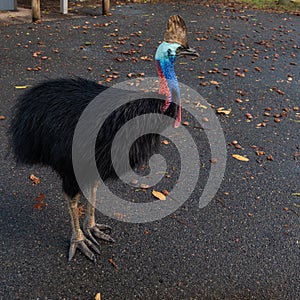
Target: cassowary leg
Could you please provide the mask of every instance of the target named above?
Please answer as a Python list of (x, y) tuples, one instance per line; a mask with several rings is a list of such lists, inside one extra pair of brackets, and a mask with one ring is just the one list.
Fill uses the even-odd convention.
[(76, 250), (77, 249), (78, 249), (91, 260), (96, 261), (95, 256), (92, 251), (87, 247), (89, 247), (97, 253), (100, 254), (100, 252), (98, 248), (89, 240), (85, 237), (80, 227), (78, 207), (78, 202), (80, 198), (80, 193), (77, 193), (74, 198), (70, 198), (67, 194), (64, 194), (65, 197), (67, 202), (69, 214), (71, 219), (72, 231), (72, 235), (70, 244), (69, 255), (69, 261), (72, 259), (75, 254)]
[(94, 184), (91, 188), (90, 199), (88, 199), (87, 209), (85, 219), (83, 226), (83, 230), (85, 234), (91, 241), (97, 245), (98, 245), (98, 243), (95, 238), (99, 238), (106, 241), (113, 242), (114, 242), (114, 239), (104, 232), (103, 231), (107, 230), (111, 230), (111, 227), (107, 225), (101, 224), (97, 224), (95, 221), (95, 212), (96, 198), (96, 194), (98, 186), (98, 183), (94, 183)]

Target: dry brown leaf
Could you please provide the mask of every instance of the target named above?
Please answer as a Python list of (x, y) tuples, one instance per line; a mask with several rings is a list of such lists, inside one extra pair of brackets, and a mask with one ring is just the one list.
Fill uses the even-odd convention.
[(241, 161), (248, 162), (249, 160), (250, 159), (246, 157), (238, 154), (232, 154), (232, 157), (236, 159)]
[(245, 115), (248, 120), (254, 119), (253, 118), (253, 117), (250, 113), (246, 113)]
[(95, 300), (101, 300), (101, 294), (99, 293), (98, 292), (95, 296)]
[(34, 208), (38, 210), (41, 210), (45, 207), (43, 206), (47, 206), (47, 203), (44, 203), (44, 196), (45, 198), (44, 194), (41, 193), (38, 197), (34, 198), (36, 199), (34, 200), (39, 202), (34, 204)]
[(34, 199), (39, 202), (43, 202), (45, 195), (42, 193), (37, 197)]
[(166, 190), (162, 190), (162, 193), (166, 196), (168, 196), (169, 192)]
[(259, 150), (255, 151), (255, 152), (257, 156), (261, 156), (265, 155), (265, 151)]
[(231, 109), (226, 109), (223, 107), (217, 109), (217, 113), (220, 114), (229, 115), (231, 113)]
[(114, 218), (115, 218), (119, 220), (123, 220), (128, 218), (128, 216), (124, 214), (116, 212), (113, 214)]
[(147, 184), (142, 184), (144, 183), (140, 184), (140, 188), (143, 189), (148, 189), (150, 186)]
[(42, 202), (34, 204), (34, 208), (38, 210), (42, 210), (45, 205), (46, 207), (46, 204)]
[(166, 200), (166, 197), (163, 193), (153, 190), (152, 193), (153, 196), (158, 199), (163, 201)]
[(109, 261), (113, 266), (115, 269), (118, 269), (118, 265), (116, 264), (112, 258), (110, 258)]
[(236, 73), (235, 71), (235, 74), (236, 76), (244, 78), (245, 77), (245, 73), (242, 73), (237, 71)]
[(266, 127), (267, 124), (264, 122), (260, 123), (259, 122), (256, 126), (256, 128)]
[(31, 174), (30, 177), (30, 179), (33, 185), (39, 184), (40, 183), (40, 179), (36, 176), (33, 174)]

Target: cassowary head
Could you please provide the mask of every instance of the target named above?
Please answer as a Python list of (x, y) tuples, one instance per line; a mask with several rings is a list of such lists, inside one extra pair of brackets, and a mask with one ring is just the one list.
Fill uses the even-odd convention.
[(160, 88), (159, 93), (165, 95), (166, 97), (165, 103), (163, 109), (163, 113), (167, 110), (171, 102), (178, 104), (178, 111), (176, 120), (174, 126), (175, 128), (179, 126), (181, 121), (180, 91), (178, 82), (177, 77), (174, 70), (174, 63), (177, 56), (189, 55), (200, 56), (195, 50), (188, 47), (186, 26), (184, 21), (180, 15), (174, 15), (169, 18), (167, 26), (164, 37), (164, 41), (158, 46), (155, 56), (156, 66), (158, 74), (160, 81)]

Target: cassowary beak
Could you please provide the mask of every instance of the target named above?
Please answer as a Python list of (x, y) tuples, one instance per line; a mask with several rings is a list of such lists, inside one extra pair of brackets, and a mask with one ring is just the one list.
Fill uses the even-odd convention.
[(187, 56), (185, 55), (198, 57), (200, 56), (198, 52), (195, 49), (187, 47), (188, 48), (180, 48), (178, 49), (178, 53), (175, 55), (178, 57)]

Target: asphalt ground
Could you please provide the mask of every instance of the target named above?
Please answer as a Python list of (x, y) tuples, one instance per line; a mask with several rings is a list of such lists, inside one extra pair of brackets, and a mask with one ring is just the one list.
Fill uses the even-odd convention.
[[(299, 269), (300, 235), (299, 217), (300, 213), (299, 182), (300, 168), (299, 117), (299, 34), (300, 18), (292, 15), (245, 10), (233, 8), (165, 3), (116, 7), (111, 17), (103, 17), (97, 9), (88, 16), (33, 24), (0, 26), (1, 86), (1, 149), (0, 212), (1, 248), (0, 299), (93, 299), (98, 292), (103, 299), (300, 299)], [(186, 58), (178, 59), (176, 69), (179, 80), (199, 92), (215, 111), (223, 130), (227, 147), (227, 161), (225, 174), (219, 190), (208, 205), (199, 210), (199, 200), (213, 164), (219, 164), (213, 158), (205, 132), (185, 113), (183, 119), (198, 145), (201, 170), (197, 186), (187, 201), (175, 212), (161, 220), (144, 224), (128, 223), (109, 218), (97, 211), (97, 221), (113, 226), (112, 236), (117, 240), (113, 245), (101, 241), (101, 252), (95, 264), (78, 252), (71, 262), (67, 261), (70, 231), (69, 217), (63, 197), (59, 178), (48, 168), (17, 166), (8, 148), (7, 130), (15, 98), (24, 91), (20, 86), (32, 85), (46, 78), (78, 76), (105, 82), (108, 86), (128, 78), (128, 73), (137, 74), (144, 73), (144, 77), (156, 75), (153, 59), (153, 55), (164, 30), (166, 21), (171, 14), (181, 14), (187, 23), (190, 45), (198, 50), (200, 57), (196, 60)], [(111, 188), (134, 199), (145, 197), (152, 202), (151, 194), (136, 189), (122, 190), (118, 183), (112, 183)], [(179, 163), (171, 143), (162, 147), (171, 167)], [(248, 157), (248, 162), (233, 159), (232, 153)], [(29, 178), (33, 173), (41, 182), (34, 186)], [(165, 180), (161, 187), (171, 191), (171, 183)], [(230, 114), (217, 113), (217, 109), (222, 107)], [(41, 194), (45, 195), (42, 201), (35, 199)], [(106, 81), (110, 75), (119, 77)]]

